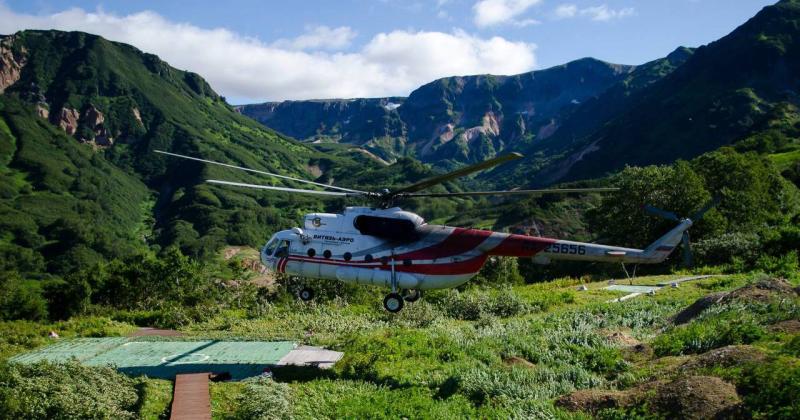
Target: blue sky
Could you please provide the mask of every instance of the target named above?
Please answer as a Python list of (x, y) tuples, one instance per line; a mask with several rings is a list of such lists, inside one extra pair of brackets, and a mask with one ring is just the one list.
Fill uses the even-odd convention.
[(76, 30), (96, 33), (157, 54), (175, 66), (200, 73), (232, 103), (290, 99), (406, 95), (420, 84), (449, 75), (483, 73), (512, 74), (556, 65), (587, 56), (622, 64), (638, 64), (663, 56), (679, 46), (699, 46), (724, 36), (772, 1), (746, 0), (617, 0), (580, 1), (536, 0), (360, 0), (287, 2), (246, 0), (236, 1), (94, 1), (8, 0), (0, 2), (0, 32), (8, 33), (25, 28)]

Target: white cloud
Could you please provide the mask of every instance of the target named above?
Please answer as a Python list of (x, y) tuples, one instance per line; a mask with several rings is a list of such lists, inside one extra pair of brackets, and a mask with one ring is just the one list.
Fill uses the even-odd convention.
[(274, 42), (273, 46), (281, 48), (288, 48), (301, 50), (310, 49), (320, 49), (339, 50), (349, 47), (352, 41), (357, 34), (354, 30), (346, 26), (331, 28), (327, 26), (307, 26), (304, 34), (292, 39), (281, 39)]
[(604, 3), (603, 5), (581, 9), (580, 14), (582, 15), (589, 16), (592, 20), (599, 21), (608, 21), (608, 20), (626, 17), (633, 15), (635, 9), (629, 7), (616, 10), (608, 8)]
[(221, 94), (242, 101), (406, 95), (413, 89), (434, 79), (452, 75), (489, 73), (498, 74), (513, 74), (532, 70), (535, 65), (535, 44), (513, 42), (500, 37), (480, 38), (459, 30), (450, 33), (401, 30), (377, 34), (360, 49), (345, 53), (320, 50), (307, 51), (281, 47), (238, 35), (224, 28), (204, 29), (189, 24), (170, 21), (155, 13), (147, 11), (124, 16), (119, 16), (100, 11), (91, 13), (80, 9), (72, 9), (49, 15), (38, 16), (13, 12), (0, 4), (0, 33), (11, 33), (23, 29), (52, 29), (84, 31), (101, 35), (105, 38), (131, 44), (142, 50), (156, 54), (174, 66), (200, 73)]
[[(473, 7), (475, 24), (479, 27), (485, 27), (508, 23), (516, 23), (520, 26), (516, 18), (533, 6), (541, 2), (541, 0), (479, 0)], [(533, 23), (533, 20), (521, 21)]]
[(579, 16), (587, 17), (596, 21), (606, 21), (632, 16), (635, 12), (633, 8), (629, 7), (618, 9), (611, 9), (605, 4), (589, 7), (579, 9), (575, 4), (561, 4), (554, 10), (553, 14), (556, 19), (560, 19), (573, 18)]
[(555, 9), (554, 13), (557, 18), (570, 18), (576, 16), (578, 9), (576, 5), (572, 4), (562, 4)]

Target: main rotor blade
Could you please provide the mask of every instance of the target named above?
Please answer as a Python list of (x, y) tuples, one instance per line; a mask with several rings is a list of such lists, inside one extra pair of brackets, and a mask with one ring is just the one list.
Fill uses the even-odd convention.
[(154, 150), (154, 152), (166, 155), (202, 162), (236, 169), (275, 177), (288, 180), (304, 183), (337, 190), (355, 193), (366, 193), (365, 191), (355, 190), (311, 181), (268, 172), (254, 169), (247, 168), (219, 162), (168, 152), (159, 150)]
[(218, 180), (207, 180), (206, 182), (215, 184), (235, 186), (259, 189), (271, 190), (278, 191), (320, 195), (337, 196), (361, 196), (364, 194), (358, 193), (352, 193), (328, 191), (310, 190), (282, 187), (278, 187), (243, 183)]
[(469, 196), (505, 195), (541, 194), (558, 194), (579, 193), (602, 192), (609, 192), (618, 191), (620, 188), (566, 188), (564, 189), (543, 189), (521, 190), (480, 191), (461, 192), (449, 193), (417, 193), (399, 194), (400, 197), (446, 197)]
[(472, 165), (441, 175), (429, 178), (398, 190), (391, 192), (393, 196), (419, 191), (450, 180), (468, 175), (472, 173), (493, 167), (512, 160), (520, 159), (524, 155), (514, 152), (500, 156)]

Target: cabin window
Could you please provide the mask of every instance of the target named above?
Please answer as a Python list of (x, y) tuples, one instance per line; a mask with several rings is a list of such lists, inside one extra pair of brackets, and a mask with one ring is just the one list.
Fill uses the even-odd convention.
[(386, 256), (382, 256), (380, 260), (383, 265), (388, 265), (389, 259), (390, 258)]
[(282, 240), (279, 245), (276, 251), (275, 252), (275, 256), (279, 257), (283, 257), (288, 256), (289, 252), (290, 245), (290, 241), (286, 240)]
[(310, 257), (314, 257), (316, 253), (315, 249), (313, 248), (309, 248), (307, 252), (307, 255)]
[(367, 262), (372, 262), (374, 259), (372, 255), (371, 254), (367, 254), (364, 259)]
[(362, 215), (355, 218), (354, 222), (354, 226), (359, 230), (361, 234), (398, 240), (414, 240), (418, 238), (416, 227), (412, 221), (404, 219), (370, 216)]
[(323, 253), (324, 258), (328, 259), (331, 258), (332, 254), (330, 250), (325, 250)]
[(277, 247), (279, 242), (277, 239), (273, 239), (266, 245), (265, 246), (265, 251), (264, 249), (265, 254), (271, 256)]
[(346, 261), (350, 261), (352, 258), (352, 254), (349, 252), (345, 252), (343, 255), (344, 260)]

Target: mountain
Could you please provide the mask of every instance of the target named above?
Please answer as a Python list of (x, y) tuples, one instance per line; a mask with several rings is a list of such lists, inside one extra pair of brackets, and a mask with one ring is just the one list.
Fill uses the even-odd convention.
[(548, 136), (561, 120), (580, 104), (598, 95), (631, 73), (635, 67), (606, 63), (589, 57), (548, 69), (511, 76), (484, 75), (443, 78), (422, 86), (411, 93), (408, 98), (388, 98), (337, 100), (290, 101), (240, 106), (239, 111), (278, 131), (308, 142), (341, 142), (358, 145), (387, 160), (393, 160), (401, 156), (411, 156), (426, 162), (450, 161), (454, 163), (474, 162), (488, 158), (509, 147), (530, 141), (536, 137)]
[(294, 224), (295, 217), (305, 209), (323, 210), (322, 204), (301, 197), (215, 186), (203, 182), (211, 178), (267, 184), (277, 181), (154, 154), (153, 149), (164, 149), (307, 179), (339, 180), (356, 169), (383, 168), (376, 160), (356, 151), (341, 149), (324, 152), (281, 135), (234, 111), (199, 75), (173, 68), (155, 56), (87, 33), (51, 31), (25, 31), (0, 38), (0, 185), (0, 219), (3, 226), (0, 246), (3, 270), (15, 270), (32, 275), (66, 273), (97, 260), (127, 254), (142, 248), (179, 246), (184, 252), (198, 256), (211, 254), (225, 244), (260, 245), (271, 232)]
[[(799, 130), (800, 71), (800, 1), (788, 0), (764, 8), (755, 16), (723, 38), (699, 48), (679, 66), (661, 78), (617, 101), (612, 113), (596, 120), (587, 130), (564, 129), (585, 126), (585, 115), (597, 114), (588, 103), (570, 117), (549, 141), (534, 145), (526, 151), (530, 155), (547, 156), (546, 162), (530, 160), (494, 174), (497, 178), (525, 174), (539, 184), (547, 184), (558, 181), (596, 177), (619, 170), (626, 165), (642, 165), (666, 163), (679, 159), (685, 159), (771, 131), (778, 131), (782, 137), (796, 138)], [(609, 99), (610, 91), (596, 100), (593, 106), (598, 107), (616, 102)]]

